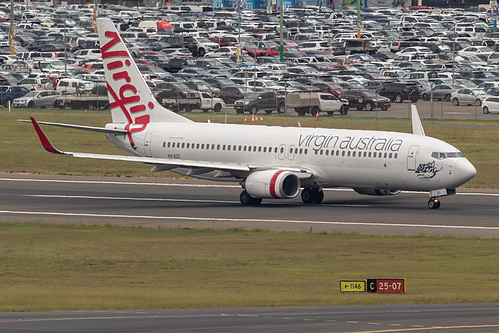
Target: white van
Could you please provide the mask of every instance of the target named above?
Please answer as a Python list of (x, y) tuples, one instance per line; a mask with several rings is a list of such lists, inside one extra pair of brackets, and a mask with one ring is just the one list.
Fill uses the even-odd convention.
[(56, 90), (61, 91), (61, 93), (72, 94), (83, 94), (90, 93), (94, 87), (94, 83), (90, 81), (86, 81), (81, 79), (76, 79), (64, 78), (59, 81)]

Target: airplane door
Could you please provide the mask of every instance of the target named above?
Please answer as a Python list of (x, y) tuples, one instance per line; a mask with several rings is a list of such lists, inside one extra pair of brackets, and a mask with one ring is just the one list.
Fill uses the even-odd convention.
[(147, 157), (152, 157), (151, 147), (152, 133), (147, 133), (144, 140), (144, 147), (145, 153)]
[(408, 171), (415, 171), (416, 169), (416, 159), (419, 148), (419, 146), (418, 145), (414, 145), (410, 147), (409, 150), (407, 158), (407, 165)]

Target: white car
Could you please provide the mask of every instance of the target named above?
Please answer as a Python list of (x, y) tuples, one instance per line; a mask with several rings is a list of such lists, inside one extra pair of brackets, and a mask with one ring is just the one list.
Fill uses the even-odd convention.
[(495, 96), (494, 97), (490, 97), (486, 99), (482, 102), (482, 109), (484, 114), (488, 114), (491, 112), (498, 112), (499, 114), (499, 97)]
[(53, 89), (53, 83), (51, 79), (40, 77), (36, 78), (26, 78), (22, 80), (17, 84), (21, 86), (22, 86), (31, 91), (38, 90), (46, 90)]
[(481, 55), (479, 54), (490, 56), (494, 51), (488, 47), (484, 46), (469, 46), (457, 52), (457, 54), (462, 55), (470, 56), (471, 55)]
[(416, 46), (414, 47), (407, 47), (398, 52), (397, 51), (397, 55), (409, 55), (414, 57), (423, 58), (427, 58), (432, 57), (435, 55), (434, 54), (428, 47), (424, 47)]
[(211, 52), (207, 52), (204, 56), (205, 57), (227, 57), (236, 56), (237, 48), (237, 47), (232, 46), (228, 46), (226, 47), (220, 47), (220, 48), (216, 50)]

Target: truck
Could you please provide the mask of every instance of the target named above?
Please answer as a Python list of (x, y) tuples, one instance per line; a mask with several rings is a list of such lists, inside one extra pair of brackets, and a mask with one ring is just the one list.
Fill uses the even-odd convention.
[(22, 86), (0, 86), (0, 104), (5, 106), (7, 107), (12, 104), (12, 102), (15, 98), (22, 97), (28, 93), (29, 91), (28, 89)]
[(190, 112), (193, 110), (201, 110), (205, 112), (212, 110), (215, 112), (220, 112), (226, 105), (222, 98), (212, 96), (209, 92), (189, 91), (172, 91), (171, 93), (163, 92), (157, 96), (158, 101), (165, 107), (177, 112), (183, 111), (184, 112)]
[(327, 112), (328, 115), (333, 115), (335, 111), (342, 115), (346, 115), (348, 112), (348, 101), (344, 99), (340, 99), (333, 94), (322, 92), (292, 92), (287, 95), (287, 106), (295, 109), (299, 116), (303, 116), (309, 113), (316, 117), (318, 112)]
[(256, 114), (260, 110), (264, 110), (267, 114), (271, 114), (273, 111), (277, 111), (277, 113), (285, 113), (285, 100), (284, 96), (277, 91), (254, 91), (256, 92), (251, 92), (244, 95), (244, 98), (235, 101), (234, 108), (237, 114), (244, 114), (246, 111), (252, 114)]
[(92, 95), (84, 95), (82, 96), (66, 94), (61, 94), (54, 102), (54, 107), (57, 107), (61, 109), (69, 108), (74, 109), (85, 109), (89, 110), (98, 109), (105, 109), (109, 107), (109, 100), (108, 96)]
[(378, 47), (374, 46), (372, 40), (367, 38), (361, 38), (359, 39), (353, 38), (349, 39), (345, 39), (345, 50), (347, 54), (363, 53), (370, 54), (374, 54), (378, 51)]

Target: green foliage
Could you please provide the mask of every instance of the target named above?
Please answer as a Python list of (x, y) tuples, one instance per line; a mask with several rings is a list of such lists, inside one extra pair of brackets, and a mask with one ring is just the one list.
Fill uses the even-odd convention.
[[(493, 302), (498, 300), (499, 272), (499, 243), (492, 239), (478, 239), (376, 236), (371, 235), (277, 232), (236, 228), (223, 230), (184, 228), (175, 229), (132, 227), (0, 223), (0, 242), (3, 246), (0, 261), (0, 311), (16, 311), (220, 307), (323, 305), (472, 302)], [(406, 295), (343, 294), (339, 292), (339, 280), (344, 279), (382, 278), (406, 278), (408, 287)]]

